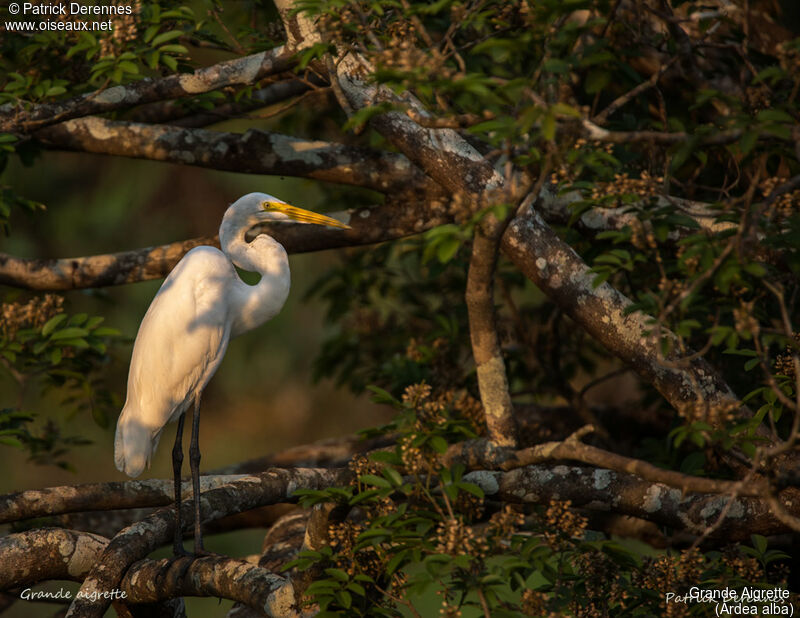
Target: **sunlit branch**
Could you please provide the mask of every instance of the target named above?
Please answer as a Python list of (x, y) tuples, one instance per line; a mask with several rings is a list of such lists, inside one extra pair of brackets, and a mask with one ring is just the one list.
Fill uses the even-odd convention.
[[(660, 362), (659, 341), (645, 335), (652, 327), (652, 318), (640, 312), (628, 312), (632, 301), (607, 283), (594, 286), (595, 275), (571, 247), (557, 236), (536, 211), (532, 210), (512, 222), (503, 239), (503, 249), (507, 256), (565, 312), (611, 352), (627, 363), (658, 390), (677, 411), (688, 418), (704, 417), (712, 424), (730, 412), (744, 411), (738, 399), (719, 374), (703, 358), (695, 358), (685, 367), (668, 367)], [(671, 337), (671, 333), (662, 328), (662, 336)]]
[(290, 79), (285, 79), (271, 83), (255, 91), (249, 96), (238, 102), (225, 102), (209, 110), (193, 110), (181, 102), (172, 100), (156, 102), (133, 109), (125, 118), (132, 122), (155, 123), (168, 123), (175, 126), (196, 128), (203, 127), (232, 118), (237, 117), (254, 109), (273, 105), (307, 92), (313, 85), (294, 76)]
[(546, 503), (550, 500), (570, 500), (573, 507), (612, 512), (644, 519), (695, 535), (701, 535), (707, 531), (730, 500), (734, 500), (729, 516), (716, 527), (709, 537), (726, 543), (747, 540), (751, 534), (773, 535), (785, 532), (789, 528), (772, 513), (767, 500), (753, 497), (731, 497), (718, 494), (697, 494), (686, 496), (678, 489), (644, 480), (633, 474), (582, 466), (536, 464), (505, 472), (478, 471), (466, 474), (464, 479), (481, 486), (488, 498), (520, 503)]
[(153, 160), (242, 173), (294, 176), (358, 186), (389, 193), (399, 191), (411, 185), (424, 183), (424, 177), (403, 155), (331, 142), (306, 140), (258, 130), (249, 130), (244, 134), (107, 120), (93, 116), (73, 120), (36, 132), (35, 137), (52, 148)]
[[(21, 258), (0, 253), (0, 284), (35, 290), (72, 290), (117, 285), (165, 277), (184, 254), (192, 248), (202, 244), (218, 246), (217, 237), (204, 237), (159, 246), (94, 256), (55, 259)], [(333, 214), (335, 218), (347, 222), (352, 229), (344, 231), (291, 223), (273, 225), (267, 231), (291, 253), (299, 253), (382, 242), (418, 233), (452, 220), (446, 204), (434, 202), (426, 204), (412, 199), (402, 204), (388, 203), (384, 205)]]
[[(100, 593), (118, 588), (126, 571), (131, 565), (171, 539), (174, 531), (175, 519), (172, 509), (161, 509), (140, 522), (128, 527), (111, 540), (101, 557), (88, 574), (81, 587), (84, 594), (77, 594), (67, 615), (101, 618), (111, 601), (101, 595), (90, 595), (95, 591)], [(348, 470), (305, 469), (275, 470), (242, 479), (203, 493), (202, 501), (203, 517), (210, 519), (218, 518), (268, 504), (290, 501), (292, 493), (298, 488), (315, 489), (346, 483), (352, 475)], [(186, 529), (193, 525), (194, 513), (192, 500), (186, 500), (181, 504), (182, 520)]]
[[(292, 586), (288, 580), (260, 566), (224, 556), (210, 556), (190, 562), (183, 577), (169, 577), (176, 565), (170, 560), (142, 560), (129, 569), (120, 583), (117, 599), (123, 599), (126, 605), (153, 603), (181, 596), (211, 596), (230, 599), (265, 612), (269, 616), (283, 617), (297, 615), (292, 606), (296, 602)], [(66, 580), (81, 581), (101, 557), (110, 542), (106, 538), (90, 533), (58, 528), (40, 528), (0, 538), (0, 589), (30, 586), (49, 580)]]
[[(453, 193), (481, 195), (503, 186), (503, 178), (481, 155), (452, 129), (439, 129), (423, 127), (402, 111), (394, 110), (372, 116), (369, 124), (379, 132), (428, 175)], [(347, 52), (328, 67), (335, 73), (328, 78), (345, 99), (344, 103), (351, 111), (384, 103), (401, 107), (423, 117), (429, 116), (420, 103), (409, 93), (402, 99), (387, 87), (374, 84), (365, 78), (373, 69), (368, 61), (357, 53)], [(289, 39), (288, 48), (299, 50), (323, 41), (316, 25), (306, 14), (293, 12), (294, 0), (277, 0), (275, 4), (281, 14)]]
[(0, 132), (12, 132), (25, 133), (70, 119), (122, 109), (151, 102), (201, 94), (228, 86), (252, 84), (269, 75), (289, 69), (293, 64), (293, 55), (282, 46), (264, 52), (230, 60), (198, 69), (192, 73), (175, 74), (155, 79), (149, 78), (97, 91), (68, 100), (34, 106), (28, 109), (18, 109), (7, 105), (0, 108)]
[[(66, 513), (170, 505), (173, 500), (173, 488), (171, 480), (149, 479), (120, 482), (98, 483), (55, 487), (22, 491), (0, 496), (0, 524), (38, 517), (52, 516)], [(246, 475), (237, 475), (202, 476), (202, 490), (206, 491), (239, 479)], [(183, 490), (184, 495), (191, 495), (191, 485), (185, 480)]]

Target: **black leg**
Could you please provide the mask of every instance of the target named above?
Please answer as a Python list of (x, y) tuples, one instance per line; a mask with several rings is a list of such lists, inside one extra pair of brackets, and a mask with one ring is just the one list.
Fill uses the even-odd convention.
[(192, 476), (194, 508), (194, 529), (195, 543), (194, 554), (200, 554), (204, 553), (201, 524), (200, 503), (200, 479), (199, 466), (201, 457), (199, 446), (200, 395), (195, 398), (195, 406), (192, 427), (192, 434), (190, 448), (190, 464)]
[(174, 481), (174, 494), (176, 518), (173, 549), (175, 556), (182, 556), (187, 554), (183, 546), (182, 538), (181, 497), (181, 473), (183, 458), (182, 440), (185, 416), (185, 413), (179, 416), (176, 436), (172, 454)]

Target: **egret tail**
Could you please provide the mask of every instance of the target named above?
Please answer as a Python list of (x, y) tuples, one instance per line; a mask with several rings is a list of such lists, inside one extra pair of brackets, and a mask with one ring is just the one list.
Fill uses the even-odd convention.
[(150, 428), (144, 426), (135, 414), (130, 414), (126, 407), (121, 414), (117, 424), (115, 440), (115, 463), (117, 468), (131, 477), (139, 476), (149, 464), (155, 444)]

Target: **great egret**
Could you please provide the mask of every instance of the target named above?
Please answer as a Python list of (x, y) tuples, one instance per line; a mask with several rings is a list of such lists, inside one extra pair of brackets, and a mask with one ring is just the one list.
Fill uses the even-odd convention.
[[(240, 198), (225, 211), (219, 231), (221, 250), (208, 246), (199, 246), (189, 251), (174, 268), (158, 291), (141, 323), (134, 345), (128, 378), (126, 402), (118, 420), (115, 441), (115, 461), (117, 468), (132, 477), (138, 476), (150, 462), (166, 423), (178, 420), (178, 426), (173, 452), (173, 466), (176, 510), (175, 555), (183, 555), (180, 508), (183, 425), (187, 409), (194, 403), (190, 456), (195, 516), (195, 553), (203, 553), (199, 492), (199, 411), (201, 394), (223, 359), (229, 340), (254, 328), (275, 316), (283, 306), (290, 288), (290, 273), (287, 254), (282, 245), (268, 235), (261, 234), (248, 244), (245, 234), (258, 223), (294, 221), (349, 229), (347, 225), (329, 217), (297, 208), (267, 194), (251, 193)], [(260, 282), (251, 286), (240, 279), (234, 266), (261, 274)]]

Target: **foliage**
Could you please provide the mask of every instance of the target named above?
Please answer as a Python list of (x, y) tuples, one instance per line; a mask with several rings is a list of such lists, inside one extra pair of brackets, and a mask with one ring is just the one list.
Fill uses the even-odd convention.
[[(591, 615), (645, 616), (664, 615), (666, 593), (685, 595), (700, 582), (713, 582), (718, 588), (763, 585), (786, 585), (785, 553), (767, 548), (767, 539), (754, 534), (752, 547), (731, 546), (722, 551), (658, 551), (639, 543), (613, 538), (590, 529), (586, 517), (570, 508), (570, 503), (556, 500), (532, 510), (513, 504), (500, 505), (488, 499), (461, 465), (445, 466), (441, 457), (449, 444), (472, 434), (454, 402), (436, 398), (428, 384), (408, 386), (400, 402), (384, 391), (376, 391), (376, 401), (393, 404), (398, 410), (397, 420), (385, 428), (398, 436), (395, 449), (356, 459), (350, 464), (356, 478), (350, 486), (320, 490), (298, 490), (303, 506), (330, 505), (329, 545), (303, 552), (285, 568), (295, 568), (314, 579), (306, 590), (307, 603), (319, 605), (320, 616), (381, 616), (422, 615), (431, 593), (438, 595), (442, 615), (455, 615), (472, 610), (490, 616)], [(698, 615), (716, 615), (712, 605), (700, 606)]]
[(69, 464), (62, 458), (70, 447), (89, 443), (79, 436), (63, 437), (61, 430), (54, 421), (48, 420), (37, 430), (31, 425), (35, 417), (24, 412), (25, 392), (34, 387), (58, 393), (68, 421), (81, 411), (88, 411), (99, 426), (108, 427), (108, 416), (119, 406), (119, 398), (106, 388), (102, 375), (109, 361), (108, 349), (119, 340), (119, 331), (102, 325), (104, 318), (81, 313), (70, 316), (63, 311), (64, 299), (51, 293), (1, 305), (2, 319), (0, 323), (0, 370), (15, 381), (19, 394), (17, 407), (3, 410), (0, 419), (0, 443), (25, 449), (33, 462), (54, 464), (68, 469)]
[[(646, 382), (628, 394), (632, 407), (656, 409), (668, 426), (636, 423), (628, 429), (604, 414), (594, 421), (614, 423), (615, 443), (632, 454), (689, 474), (736, 477), (724, 461), (730, 451), (754, 456), (765, 441), (756, 431), (765, 420), (782, 440), (791, 438), (793, 415), (785, 413), (798, 392), (794, 363), (798, 339), (781, 316), (797, 316), (798, 288), (798, 165), (792, 127), (797, 123), (799, 40), (784, 28), (770, 24), (770, 43), (745, 38), (742, 14), (683, 22), (695, 45), (686, 57), (676, 45), (673, 28), (650, 12), (611, 2), (416, 2), (306, 0), (302, 10), (321, 17), (330, 44), (366, 55), (376, 67), (371, 79), (400, 93), (413, 92), (435, 116), (463, 124), (473, 137), (535, 178), (544, 174), (553, 194), (579, 196), (559, 232), (592, 267), (595, 288), (608, 283), (634, 301), (627, 310), (652, 316), (649, 336), (660, 342), (664, 362), (679, 364), (701, 355), (737, 388), (755, 415), (744, 418), (737, 409), (672, 411)], [(513, 597), (515, 568), (536, 597), (535, 615), (551, 611), (600, 616), (613, 609), (592, 608), (592, 599), (623, 598), (614, 615), (661, 615), (664, 592), (680, 588), (673, 578), (692, 562), (694, 582), (763, 581), (764, 574), (733, 572), (728, 553), (661, 554), (648, 560), (593, 532), (556, 551), (539, 540), (549, 529), (528, 512), (526, 533), (504, 557), (521, 556), (527, 566), (508, 569), (466, 550), (438, 558), (429, 534), (446, 521), (442, 500), (452, 471), (429, 462), (429, 481), (439, 492), (418, 512), (413, 478), (394, 483), (385, 468), (368, 483), (316, 495), (357, 512), (352, 552), (345, 557), (333, 550), (306, 555), (297, 565), (317, 570), (312, 597), (328, 610), (383, 614), (420, 581), (438, 588), (446, 605), (475, 606), (481, 589), (494, 612), (520, 611), (522, 599)], [(315, 370), (359, 391), (372, 383), (397, 398), (409, 384), (431, 384), (434, 398), (449, 398), (456, 391), (477, 400), (463, 296), (471, 230), (466, 210), (456, 225), (440, 227), (418, 239), (366, 251), (349, 251), (336, 269), (321, 279), (313, 294), (328, 301), (329, 318), (341, 327), (324, 345)], [(518, 403), (586, 406), (586, 392), (576, 385), (616, 374), (617, 362), (502, 260), (496, 275), (498, 320), (509, 380)], [(633, 133), (634, 139), (618, 142), (587, 139), (581, 119), (596, 119), (638, 85), (641, 92), (601, 123), (605, 130)], [(381, 566), (384, 579), (377, 583), (360, 579), (358, 551), (374, 552), (403, 576)], [(388, 111), (383, 103), (357, 112), (342, 128), (363, 130), (372, 115)], [(728, 46), (750, 69), (736, 74), (734, 87), (720, 85), (718, 77), (741, 65), (719, 51)], [(585, 560), (610, 565), (601, 585), (615, 588), (593, 589)], [(379, 517), (362, 504), (388, 497), (394, 498), (390, 519)], [(566, 575), (567, 587), (544, 568), (547, 562), (582, 566)], [(647, 131), (686, 135), (665, 144), (634, 137)], [(673, 3), (676, 17), (700, 14), (700, 2)], [(644, 88), (647, 75), (663, 71), (658, 89)], [(384, 609), (367, 610), (381, 589)], [(489, 599), (494, 583), (497, 574), (504, 592)], [(413, 549), (408, 547), (409, 526), (417, 526)], [(461, 528), (474, 524), (459, 510)], [(368, 592), (360, 594), (348, 587), (356, 582)], [(606, 231), (593, 231), (599, 220), (606, 222)], [(545, 557), (533, 562), (525, 551)]]
[[(674, 410), (646, 380), (637, 378), (502, 257), (495, 273), (496, 322), (525, 444), (560, 438), (591, 421), (615, 451), (690, 475), (740, 479), (743, 462), (762, 470), (780, 466), (764, 449), (765, 435), (792, 446), (796, 432), (800, 337), (793, 322), (800, 311), (800, 164), (797, 153), (800, 77), (799, 27), (770, 17), (791, 3), (753, 0), (743, 5), (700, 1), (645, 3), (604, 0), (418, 0), (301, 0), (296, 9), (317, 19), (325, 39), (299, 53), (297, 74), (311, 82), (328, 53), (358, 52), (376, 68), (364, 78), (401, 96), (344, 114), (299, 104), (273, 122), (283, 131), (355, 144), (388, 147), (370, 123), (380, 114), (412, 111), (405, 102), (412, 93), (435, 119), (458, 130), (502, 172), (512, 165), (555, 200), (570, 198), (570, 211), (553, 217), (556, 231), (590, 267), (593, 290), (631, 299), (626, 312), (647, 316), (648, 330), (630, 340), (656, 342), (665, 368), (707, 361), (741, 397), (741, 406)], [(784, 583), (787, 557), (757, 534), (749, 546), (659, 549), (601, 533), (602, 523), (558, 500), (536, 506), (497, 503), (461, 467), (446, 465), (442, 456), (452, 444), (484, 435), (484, 428), (464, 298), (471, 237), (488, 213), (503, 220), (514, 204), (479, 210), (464, 197), (452, 196), (451, 221), (419, 237), (364, 250), (349, 249), (308, 295), (327, 304), (332, 329), (313, 368), (317, 378), (330, 377), (358, 393), (368, 389), (397, 412), (392, 423), (367, 433), (397, 436), (396, 448), (353, 463), (356, 480), (349, 486), (303, 493), (303, 504), (331, 506), (330, 544), (302, 554), (293, 566), (314, 581), (305, 593), (329, 615), (399, 615), (432, 590), (439, 594), (443, 616), (473, 611), (489, 615), (663, 615), (666, 592), (680, 594), (700, 582), (709, 587)], [(0, 103), (23, 108), (191, 69), (209, 49), (225, 58), (269, 49), (284, 39), (273, 8), (257, 2), (232, 9), (210, 0), (185, 5), (169, 1), (137, 3), (137, 14), (108, 34), (45, 32), (0, 40)], [(100, 424), (117, 403), (98, 381), (117, 335), (86, 314), (69, 316), (46, 297), (5, 310), (34, 316), (2, 322), (1, 365), (18, 384), (59, 389), (72, 413), (88, 408)], [(62, 460), (63, 447), (80, 443), (48, 425), (38, 434), (21, 404), (0, 414), (0, 443), (26, 448), (35, 460)], [(176, 115), (249, 101), (256, 86), (252, 84), (176, 100)], [(33, 163), (34, 141), (0, 134), (0, 169), (11, 156)], [(0, 224), (6, 229), (12, 209), (35, 210), (40, 206), (2, 186)], [(352, 205), (352, 190), (324, 188), (330, 204)], [(655, 530), (656, 542), (679, 544), (669, 530)], [(531, 422), (525, 412), (546, 410)]]

